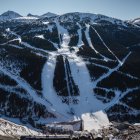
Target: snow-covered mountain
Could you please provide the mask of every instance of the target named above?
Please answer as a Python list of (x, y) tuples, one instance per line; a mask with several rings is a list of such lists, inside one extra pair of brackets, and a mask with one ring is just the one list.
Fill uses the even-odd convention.
[(10, 20), (16, 18), (21, 17), (21, 15), (13, 11), (6, 11), (8, 12), (4, 12), (4, 13), (0, 15), (0, 21)]
[(43, 17), (48, 17), (48, 18), (52, 17), (56, 17), (58, 15), (50, 12), (48, 12), (40, 16)]
[(137, 19), (129, 20), (127, 22), (136, 26), (140, 26), (140, 18), (135, 18)]
[[(21, 17), (8, 21), (4, 21), (0, 23), (0, 105), (0, 111), (1, 117), (12, 118), (21, 122), (21, 124), (28, 125), (41, 129), (44, 124), (55, 122), (65, 122), (82, 119), (86, 123), (85, 126), (91, 127), (86, 120), (87, 118), (93, 122), (101, 122), (98, 120), (107, 120), (106, 113), (110, 121), (120, 121), (139, 122), (140, 114), (140, 107), (139, 103), (140, 97), (140, 54), (140, 29), (132, 24), (121, 20), (105, 16), (86, 13), (68, 13), (63, 15), (44, 18), (38, 18), (31, 21), (29, 17), (20, 22)], [(100, 112), (101, 111), (105, 112), (104, 115), (97, 115), (97, 121), (95, 121), (96, 112)]]
[(28, 17), (34, 17), (39, 18), (41, 16), (30, 14), (32, 13), (27, 14)]

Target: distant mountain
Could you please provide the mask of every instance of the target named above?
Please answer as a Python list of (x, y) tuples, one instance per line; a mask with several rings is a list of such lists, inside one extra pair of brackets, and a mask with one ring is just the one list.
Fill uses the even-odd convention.
[(39, 18), (41, 16), (35, 15), (33, 15), (29, 13), (27, 16), (28, 17), (34, 17)]
[(48, 12), (40, 16), (43, 17), (48, 17), (48, 18), (57, 16), (58, 15), (50, 12)]
[(0, 20), (4, 20), (3, 21), (12, 19), (20, 17), (23, 17), (21, 15), (13, 11), (6, 11), (8, 12), (4, 12), (4, 13), (0, 15)]

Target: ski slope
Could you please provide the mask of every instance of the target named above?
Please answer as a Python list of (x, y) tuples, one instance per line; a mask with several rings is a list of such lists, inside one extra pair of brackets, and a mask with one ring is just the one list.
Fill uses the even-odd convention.
[[(69, 46), (71, 40), (71, 36), (67, 28), (60, 23), (59, 18), (57, 18), (53, 21), (55, 24), (58, 32), (59, 44), (55, 43), (50, 40), (48, 40), (56, 49), (56, 51), (45, 50), (42, 48), (38, 48), (35, 46), (31, 45), (27, 42), (23, 41), (21, 36), (16, 33), (9, 28), (6, 29), (7, 34), (13, 35), (15, 38), (7, 42), (0, 45), (8, 45), (15, 48), (20, 49), (27, 48), (33, 53), (40, 56), (45, 57), (46, 61), (42, 69), (41, 78), (42, 91), (42, 95), (38, 97), (36, 90), (24, 79), (12, 73), (2, 66), (0, 66), (0, 71), (9, 77), (13, 80), (28, 93), (28, 96), (34, 101), (45, 106), (48, 111), (57, 117), (53, 119), (39, 120), (40, 122), (47, 123), (53, 121), (59, 122), (66, 121), (83, 119), (85, 126), (85, 130), (91, 131), (93, 128), (97, 131), (104, 126), (108, 126), (109, 122), (107, 116), (103, 110), (107, 110), (119, 102), (124, 96), (121, 96), (121, 92), (117, 90), (113, 90), (116, 96), (108, 103), (104, 103), (95, 96), (94, 89), (98, 87), (98, 83), (107, 78), (114, 72), (119, 70), (124, 64), (131, 54), (131, 52), (126, 55), (121, 61), (115, 54), (107, 45), (97, 30), (91, 25), (86, 23), (84, 26), (77, 22), (76, 24), (79, 28), (77, 29), (78, 41), (77, 45), (72, 47), (75, 50), (71, 51), (71, 46)], [(85, 28), (84, 33), (89, 46), (93, 51), (101, 57), (100, 59), (94, 57), (91, 59), (103, 61), (107, 63), (111, 61), (116, 62), (116, 66), (112, 68), (99, 64), (95, 62), (92, 62), (92, 65), (96, 66), (103, 69), (107, 70), (107, 72), (101, 75), (95, 80), (91, 80), (91, 75), (90, 77), (89, 71), (86, 64), (91, 62), (85, 62), (84, 58), (78, 55), (78, 51), (83, 48), (84, 43), (82, 39), (82, 35), (83, 27)], [(71, 74), (67, 71), (68, 64), (64, 63), (65, 74), (66, 76), (65, 78), (68, 91), (68, 97), (59, 96), (55, 89), (53, 83), (55, 70), (58, 56), (62, 56), (64, 62), (68, 61)], [(91, 27), (93, 29), (103, 45), (107, 50), (116, 60), (112, 60), (102, 54), (98, 51), (97, 51), (92, 42), (90, 36), (89, 31)], [(73, 84), (72, 83), (72, 79), (77, 87), (79, 91), (79, 95), (72, 95), (69, 83)], [(43, 24), (48, 24), (48, 27), (40, 29), (41, 31), (48, 30), (52, 32), (53, 26), (49, 26), (48, 22)], [(33, 36), (45, 40), (44, 33), (40, 33)], [(125, 75), (130, 78), (135, 79), (139, 79), (136, 77), (125, 73), (119, 72)], [(63, 103), (63, 98), (69, 99), (69, 103)], [(17, 41), (18, 39), (19, 45), (12, 44), (12, 42)], [(125, 95), (131, 91), (128, 89), (124, 94)], [(77, 103), (72, 103), (73, 99), (77, 101)], [(35, 32), (39, 30), (38, 29), (31, 31)], [(108, 90), (107, 88), (103, 88), (104, 90)], [(11, 89), (8, 87), (9, 91)], [(72, 88), (74, 87), (72, 84)], [(93, 126), (96, 125), (96, 127)]]

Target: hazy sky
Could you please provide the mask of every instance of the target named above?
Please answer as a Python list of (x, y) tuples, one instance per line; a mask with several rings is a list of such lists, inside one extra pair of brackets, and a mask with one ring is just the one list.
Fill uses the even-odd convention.
[(57, 14), (61, 14), (71, 12), (84, 12), (97, 13), (122, 19), (132, 19), (138, 17), (140, 17), (140, 0), (0, 0), (0, 14), (8, 10), (12, 10), (21, 14), (22, 15), (26, 15), (29, 13), (41, 15), (47, 12), (52, 12)]

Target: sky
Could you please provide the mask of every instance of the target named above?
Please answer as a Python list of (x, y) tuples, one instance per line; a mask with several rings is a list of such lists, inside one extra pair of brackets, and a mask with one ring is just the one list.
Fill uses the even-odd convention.
[(101, 14), (117, 18), (124, 20), (133, 19), (139, 17), (140, 17), (140, 0), (0, 0), (0, 14), (1, 14), (6, 11), (11, 10), (19, 13), (20, 14), (24, 16), (28, 14), (29, 13), (40, 15), (44, 14), (45, 13), (50, 12), (58, 14), (62, 14), (72, 12), (85, 12)]

